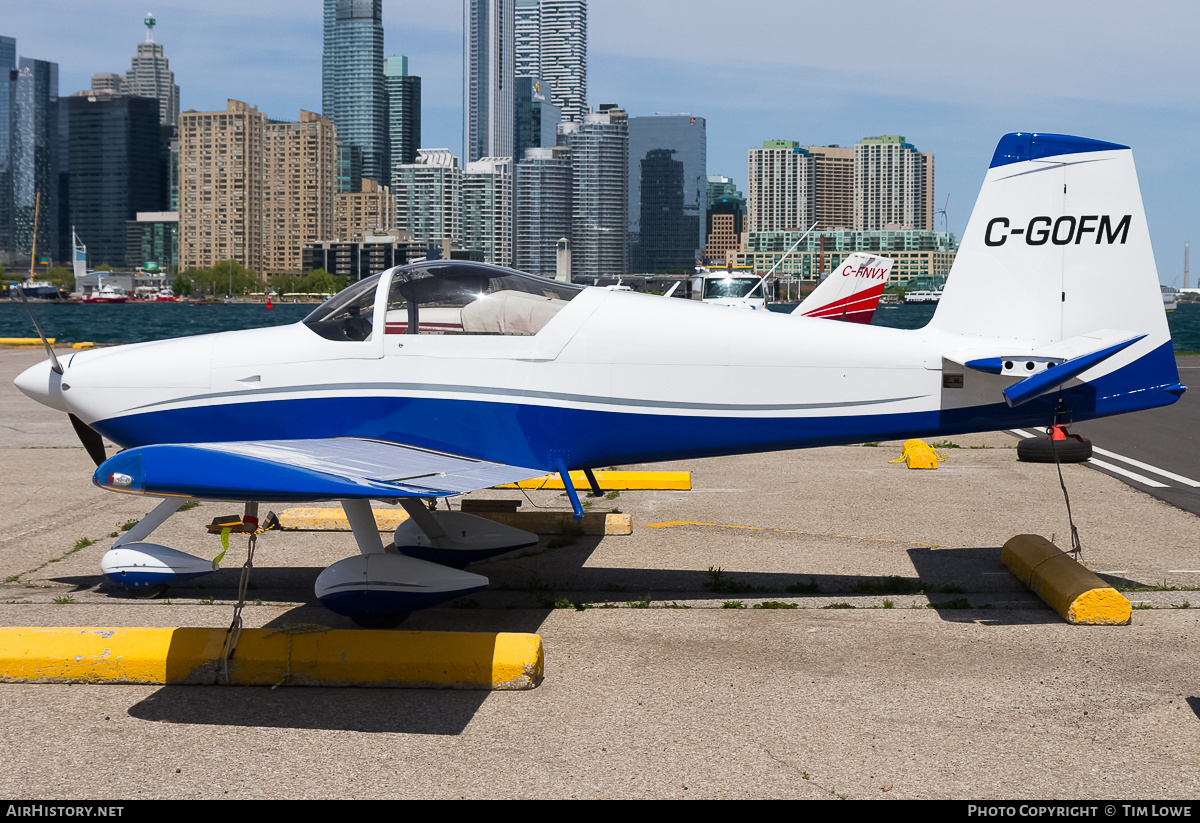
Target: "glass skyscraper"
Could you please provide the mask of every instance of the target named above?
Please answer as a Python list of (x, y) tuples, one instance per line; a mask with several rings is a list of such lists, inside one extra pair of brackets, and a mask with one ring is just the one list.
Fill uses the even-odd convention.
[(468, 163), (487, 157), (512, 157), (514, 132), (513, 116), (514, 40), (514, 0), (464, 0), (464, 153)]
[(324, 42), (322, 76), (322, 113), (335, 124), (339, 140), (362, 148), (362, 176), (386, 185), (389, 181), (388, 106), (384, 70), (382, 14), (382, 0), (324, 0)]
[(390, 147), (390, 161), (389, 178), (397, 165), (415, 163), (421, 140), (421, 77), (408, 74), (408, 58), (404, 56), (386, 58), (385, 67), (386, 86), (388, 99), (388, 116)]
[(90, 266), (108, 263), (116, 270), (146, 261), (126, 259), (126, 224), (140, 212), (156, 212), (162, 208), (160, 111), (156, 100), (139, 96), (95, 96), (82, 93), (63, 99), (69, 125), (69, 184), (70, 220), (79, 239), (87, 246)]
[(670, 269), (690, 271), (704, 246), (705, 215), (707, 204), (706, 122), (704, 118), (682, 114), (634, 117), (628, 120), (629, 160), (629, 229), (631, 265), (636, 272), (649, 272)]
[(52, 62), (17, 57), (15, 39), (0, 37), (0, 72), (4, 73), (0, 87), (0, 256), (11, 262), (28, 261), (33, 245), (36, 213), (37, 248), (39, 255), (53, 256), (59, 253), (59, 215), (60, 165), (58, 65)]
[(614, 106), (602, 106), (603, 111), (586, 113), (581, 122), (566, 122), (559, 125), (558, 143), (570, 147), (573, 179), (572, 276), (590, 283), (596, 278), (618, 276), (628, 273), (628, 215), (629, 141), (626, 112)]
[(514, 219), (516, 234), (516, 267), (520, 270), (553, 278), (556, 273), (556, 245), (563, 238), (570, 240), (572, 232), (572, 169), (570, 148), (562, 147), (529, 148), (516, 166), (515, 179), (516, 200)]
[(11, 252), (15, 246), (13, 215), (13, 164), (12, 149), (15, 121), (16, 68), (17, 63), (16, 42), (14, 38), (0, 36), (0, 254)]
[(526, 148), (553, 147), (557, 139), (557, 126), (561, 119), (560, 110), (550, 102), (552, 95), (547, 84), (532, 76), (517, 76), (514, 82), (514, 153), (517, 158), (523, 158)]

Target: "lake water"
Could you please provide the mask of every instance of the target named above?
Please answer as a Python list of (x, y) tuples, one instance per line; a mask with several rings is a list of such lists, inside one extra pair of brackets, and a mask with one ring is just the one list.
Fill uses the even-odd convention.
[[(281, 325), (298, 322), (316, 307), (312, 304), (275, 304), (271, 310), (260, 304), (199, 305), (186, 303), (64, 304), (32, 303), (39, 324), (47, 336), (70, 342), (130, 343), (230, 330)], [(1200, 351), (1200, 303), (1182, 303), (1167, 318), (1176, 351)], [(936, 307), (932, 305), (902, 305), (895, 308), (879, 307), (874, 316), (873, 325), (907, 329), (919, 328), (928, 323)], [(17, 303), (0, 303), (0, 337), (37, 337), (23, 306)]]

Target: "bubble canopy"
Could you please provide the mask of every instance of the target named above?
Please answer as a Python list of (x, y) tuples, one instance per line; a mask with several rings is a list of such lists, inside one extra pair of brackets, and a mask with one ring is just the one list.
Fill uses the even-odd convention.
[[(302, 323), (316, 333), (330, 340), (368, 340), (374, 333), (376, 300), (385, 299), (386, 334), (534, 334), (584, 288), (507, 268), (468, 261), (428, 261), (392, 269), (355, 283), (314, 310)], [(379, 289), (381, 278), (389, 278), (386, 292)]]

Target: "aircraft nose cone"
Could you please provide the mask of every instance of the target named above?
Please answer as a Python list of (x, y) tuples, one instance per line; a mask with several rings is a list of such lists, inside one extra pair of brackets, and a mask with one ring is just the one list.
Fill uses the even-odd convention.
[(64, 402), (61, 387), (61, 376), (53, 371), (51, 361), (48, 359), (25, 370), (14, 380), (14, 384), (25, 394), (37, 402), (60, 411), (70, 413), (69, 409)]

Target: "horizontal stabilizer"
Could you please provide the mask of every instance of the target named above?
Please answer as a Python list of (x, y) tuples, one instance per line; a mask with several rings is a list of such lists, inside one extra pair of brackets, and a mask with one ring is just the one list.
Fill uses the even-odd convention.
[(976, 360), (966, 364), (969, 368), (990, 371), (996, 366), (999, 370), (995, 373), (1015, 373), (1015, 369), (1023, 367), (1035, 373), (1006, 388), (1003, 393), (1009, 406), (1014, 407), (1061, 386), (1065, 383), (1143, 338), (1146, 335), (1136, 335), (1114, 343), (1109, 342), (1103, 347), (1066, 359), (1059, 360), (1050, 356), (1031, 355), (1025, 358)]

